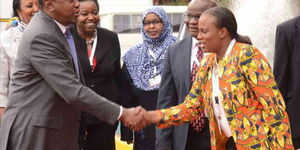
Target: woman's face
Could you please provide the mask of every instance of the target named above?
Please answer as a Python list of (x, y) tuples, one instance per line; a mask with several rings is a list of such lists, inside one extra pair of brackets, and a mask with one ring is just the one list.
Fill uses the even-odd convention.
[(198, 26), (199, 32), (197, 37), (200, 43), (200, 45), (203, 51), (206, 52), (211, 52), (216, 53), (220, 50), (221, 44), (221, 35), (220, 31), (222, 31), (217, 26), (216, 18), (213, 16), (206, 14), (202, 14), (198, 22)]
[(164, 25), (162, 20), (157, 15), (153, 13), (149, 13), (145, 18), (143, 21), (143, 26), (144, 30), (150, 38), (154, 39), (159, 37), (161, 33), (163, 30)]
[(94, 33), (95, 30), (98, 24), (99, 24), (100, 18), (99, 13), (98, 15), (99, 10), (98, 10), (96, 5), (95, 2), (91, 1), (83, 1), (85, 2), (80, 2), (80, 8), (79, 6), (80, 12), (80, 14), (78, 18), (77, 19), (77, 24), (76, 24), (80, 31), (84, 32), (85, 33)]
[(21, 20), (22, 21), (27, 24), (29, 23), (31, 19), (38, 10), (38, 7), (37, 0), (21, 0), (20, 3), (20, 10), (17, 10), (17, 12)]

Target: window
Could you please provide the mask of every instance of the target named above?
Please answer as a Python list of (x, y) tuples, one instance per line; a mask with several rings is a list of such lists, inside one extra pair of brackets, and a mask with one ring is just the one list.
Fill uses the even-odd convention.
[[(142, 20), (142, 15), (140, 14), (129, 14), (127, 15), (114, 15), (113, 18), (113, 30), (118, 33), (139, 33)], [(168, 14), (168, 18), (170, 19), (171, 24), (173, 27), (173, 32), (178, 32), (183, 15), (182, 13), (171, 13), (173, 14)]]
[(153, 4), (156, 5), (186, 5), (192, 0), (153, 0)]

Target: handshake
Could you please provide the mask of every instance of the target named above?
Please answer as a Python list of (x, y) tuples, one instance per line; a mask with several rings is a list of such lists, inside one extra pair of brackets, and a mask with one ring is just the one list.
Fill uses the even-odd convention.
[(160, 119), (158, 114), (157, 111), (146, 111), (143, 107), (139, 106), (138, 107), (128, 108), (124, 108), (123, 106), (123, 111), (120, 120), (121, 121), (129, 128), (135, 131), (139, 131), (140, 130), (146, 126), (151, 124), (155, 124), (159, 122)]

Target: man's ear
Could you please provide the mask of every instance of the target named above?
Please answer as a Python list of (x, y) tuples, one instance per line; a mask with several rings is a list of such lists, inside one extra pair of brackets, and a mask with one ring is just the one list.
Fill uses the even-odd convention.
[(45, 8), (50, 11), (54, 11), (54, 7), (55, 8), (53, 4), (53, 0), (44, 0), (44, 8)]

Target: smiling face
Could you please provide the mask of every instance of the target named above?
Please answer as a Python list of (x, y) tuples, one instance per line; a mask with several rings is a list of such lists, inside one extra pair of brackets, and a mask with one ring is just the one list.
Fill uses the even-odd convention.
[(216, 19), (214, 16), (207, 14), (202, 14), (198, 22), (198, 28), (199, 30), (198, 37), (197, 37), (200, 43), (200, 45), (203, 51), (206, 52), (218, 53), (221, 49), (222, 45), (221, 46), (222, 40), (222, 29), (218, 28), (217, 25)]
[(144, 30), (150, 38), (155, 39), (159, 37), (163, 30), (164, 25), (160, 17), (153, 13), (149, 13), (145, 18), (143, 21), (143, 26)]
[(28, 24), (29, 23), (31, 19), (38, 10), (38, 7), (37, 0), (21, 0), (20, 3), (20, 10), (17, 10), (17, 12), (21, 20), (26, 24)]
[(98, 13), (99, 11), (95, 3), (96, 2), (90, 1), (83, 1), (85, 2), (80, 2), (80, 8), (79, 6), (80, 14), (78, 18), (77, 17), (77, 22), (76, 24), (78, 28), (81, 32), (89, 34), (93, 34), (96, 28), (99, 23), (100, 19), (100, 17)]

